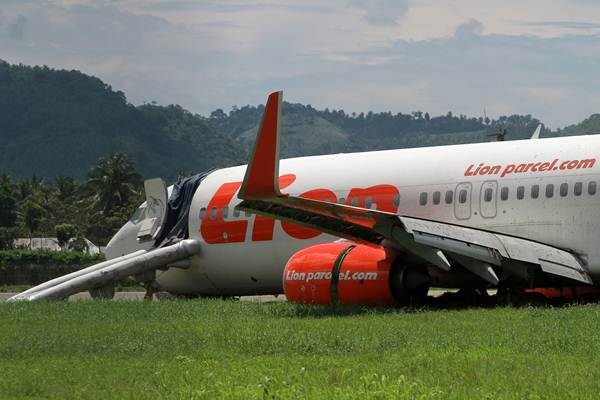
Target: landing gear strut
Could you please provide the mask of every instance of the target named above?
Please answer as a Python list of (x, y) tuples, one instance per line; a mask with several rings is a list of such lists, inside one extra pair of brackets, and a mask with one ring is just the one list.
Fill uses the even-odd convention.
[(415, 302), (422, 303), (426, 301), (429, 289), (430, 279), (426, 269), (416, 265), (396, 265), (391, 268), (389, 280), (391, 293), (398, 302), (403, 303), (407, 303)]

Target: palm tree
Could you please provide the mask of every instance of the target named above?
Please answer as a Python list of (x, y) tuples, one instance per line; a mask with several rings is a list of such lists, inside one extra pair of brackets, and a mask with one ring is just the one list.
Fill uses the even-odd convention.
[(13, 227), (16, 221), (16, 199), (14, 185), (10, 177), (6, 175), (2, 175), (0, 178), (0, 227)]
[(137, 188), (141, 182), (141, 177), (136, 171), (133, 164), (125, 154), (121, 153), (114, 153), (107, 159), (101, 158), (96, 166), (89, 172), (87, 183), (90, 189), (95, 192), (93, 203), (94, 207), (108, 213), (115, 208), (119, 208), (127, 204), (132, 197), (137, 195)]
[(31, 248), (32, 242), (32, 238), (34, 233), (38, 228), (45, 214), (45, 210), (30, 197), (22, 203), (20, 212), (19, 213), (19, 217), (22, 224), (27, 230), (29, 234), (29, 243)]
[(21, 200), (24, 200), (31, 196), (36, 196), (42, 187), (44, 183), (43, 182), (43, 178), (38, 178), (35, 174), (31, 178), (25, 179), (18, 183), (18, 189)]
[(55, 178), (54, 185), (56, 193), (57, 198), (61, 201), (66, 201), (70, 197), (76, 194), (78, 187), (77, 182), (71, 177), (63, 176), (59, 176)]

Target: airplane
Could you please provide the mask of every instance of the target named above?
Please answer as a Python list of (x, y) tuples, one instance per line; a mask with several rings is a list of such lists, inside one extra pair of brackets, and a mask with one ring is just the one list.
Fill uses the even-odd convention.
[(10, 301), (62, 299), (87, 289), (95, 298), (112, 298), (116, 282), (131, 276), (146, 286), (149, 295), (158, 290), (185, 296), (228, 296), (284, 294), (288, 301), (306, 304), (343, 304), (392, 305), (423, 300), (431, 287), (523, 292), (537, 288), (578, 288), (595, 290), (600, 281), (600, 190), (600, 169), (595, 155), (600, 151), (600, 136), (583, 136), (539, 139), (539, 126), (532, 140), (494, 142), (279, 159), (282, 91), (270, 93), (249, 164), (209, 171), (167, 188), (160, 178), (145, 181), (146, 201), (110, 241), (106, 249), (107, 261), (53, 280), (14, 296)]

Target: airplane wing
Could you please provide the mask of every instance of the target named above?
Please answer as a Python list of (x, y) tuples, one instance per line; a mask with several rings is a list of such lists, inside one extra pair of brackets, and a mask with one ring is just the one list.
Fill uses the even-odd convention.
[(280, 193), (278, 185), (279, 160), (278, 149), (282, 92), (274, 92), (269, 97), (255, 146), (252, 159), (247, 168), (243, 183), (238, 196), (243, 201), (237, 206), (244, 210), (290, 222), (361, 243), (377, 245), (384, 243), (389, 243), (446, 271), (452, 268), (449, 257), (470, 271), (494, 285), (500, 282), (491, 265), (525, 272), (532, 266), (537, 266), (545, 273), (590, 284), (592, 281), (581, 261), (573, 254), (568, 251), (530, 240), (473, 228), (340, 204), (302, 198)]

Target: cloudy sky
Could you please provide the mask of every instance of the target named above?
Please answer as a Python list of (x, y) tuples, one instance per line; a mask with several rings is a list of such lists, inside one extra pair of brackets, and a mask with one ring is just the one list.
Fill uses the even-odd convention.
[(515, 113), (535, 115), (554, 128), (577, 122), (593, 113), (600, 113), (600, 0), (510, 0), (492, 1), (470, 0), (345, 0), (329, 1), (297, 0), (217, 0), (0, 0), (0, 58), (12, 63), (43, 64), (57, 68), (76, 69), (98, 76), (115, 88), (124, 91), (133, 104), (156, 101), (160, 104), (176, 103), (204, 115), (217, 108), (229, 111), (233, 105), (261, 104), (270, 90), (283, 89), (288, 101), (351, 111), (380, 111), (407, 112), (422, 110), (436, 115), (450, 111), (479, 117), (485, 108), (489, 116)]

